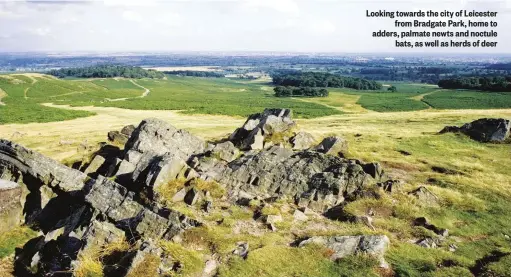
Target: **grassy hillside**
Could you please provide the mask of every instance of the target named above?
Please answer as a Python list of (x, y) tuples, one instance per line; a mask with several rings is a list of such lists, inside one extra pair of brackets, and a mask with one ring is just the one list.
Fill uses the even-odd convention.
[(346, 97), (353, 97), (357, 99), (356, 104), (366, 110), (381, 112), (413, 111), (431, 109), (478, 109), (511, 108), (511, 93), (494, 93), (471, 91), (440, 90), (437, 86), (417, 84), (394, 83), (398, 92), (388, 92), (385, 87), (382, 91), (373, 92), (359, 91), (347, 89), (330, 89), (330, 97), (299, 99), (274, 97), (272, 88), (264, 83), (232, 80), (223, 78), (202, 78), (170, 76), (164, 80), (142, 79), (135, 80), (119, 79), (60, 80), (47, 76), (33, 75), (1, 75), (0, 80), (0, 89), (2, 89), (2, 102), (6, 104), (0, 106), (0, 124), (13, 123), (44, 122), (58, 121), (93, 115), (86, 111), (56, 109), (40, 105), (42, 103), (49, 103), (81, 106), (114, 107), (135, 110), (176, 110), (189, 114), (212, 114), (244, 117), (269, 107), (292, 108), (297, 118), (313, 118), (358, 111), (347, 106), (355, 103), (346, 102)]

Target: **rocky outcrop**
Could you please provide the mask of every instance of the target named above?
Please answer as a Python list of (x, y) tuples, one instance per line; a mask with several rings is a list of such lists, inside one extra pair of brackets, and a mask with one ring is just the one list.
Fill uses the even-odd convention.
[(244, 197), (265, 199), (273, 197), (288, 196), (294, 197), (299, 205), (309, 207), (320, 212), (343, 202), (346, 196), (354, 195), (368, 184), (371, 178), (357, 162), (313, 151), (302, 151), (296, 152), (290, 149), (275, 146), (264, 151), (247, 153), (243, 156), (227, 164), (214, 159), (200, 159), (193, 164), (193, 168), (205, 179), (211, 179), (225, 185), (230, 197), (234, 199), (239, 198), (241, 191)]
[[(16, 276), (30, 276), (28, 270), (37, 272), (38, 276), (46, 275), (50, 276), (56, 271), (69, 271), (78, 254), (86, 249), (90, 243), (96, 244), (107, 243), (123, 237), (133, 242), (147, 239), (156, 240), (160, 238), (170, 239), (185, 229), (199, 225), (199, 223), (175, 211), (146, 206), (136, 201), (136, 195), (125, 187), (100, 175), (94, 179), (77, 170), (72, 169), (12, 142), (0, 140), (0, 176), (21, 182), (30, 190), (24, 201), (25, 222), (44, 235), (29, 241), (16, 257), (16, 270), (21, 273)], [(42, 192), (48, 190), (54, 195), (48, 199), (43, 199)], [(20, 187), (8, 182), (2, 181), (15, 190)]]
[(134, 184), (133, 190), (139, 190), (143, 187), (152, 187), (179, 177), (183, 177), (188, 178), (191, 170), (186, 163), (192, 155), (204, 152), (206, 144), (203, 140), (192, 135), (184, 130), (179, 130), (164, 121), (156, 119), (146, 119), (134, 130), (130, 138), (124, 148), (124, 156), (120, 164), (116, 175), (121, 177), (120, 180), (125, 180), (124, 183), (130, 183)]
[[(18, 183), (28, 191), (21, 194), (26, 224), (41, 232), (41, 236), (28, 242), (16, 257), (16, 269), (24, 276), (35, 269), (38, 275), (52, 275), (55, 271), (63, 272), (79, 267), (78, 256), (91, 250), (93, 246), (100, 246), (121, 240), (130, 241), (130, 249), (105, 260), (104, 267), (105, 276), (124, 276), (128, 274), (140, 274), (140, 265), (150, 258), (158, 262), (157, 274), (169, 274), (180, 265), (170, 264), (164, 252), (155, 242), (176, 238), (183, 231), (201, 224), (176, 211), (164, 207), (163, 203), (183, 202), (203, 210), (202, 215), (214, 210), (217, 200), (245, 205), (262, 202), (260, 207), (281, 199), (292, 199), (298, 207), (293, 214), (295, 222), (312, 220), (326, 211), (341, 207), (347, 202), (365, 195), (366, 188), (373, 192), (376, 182), (385, 182), (384, 169), (377, 163), (368, 163), (342, 158), (347, 149), (347, 142), (339, 137), (327, 137), (316, 148), (311, 134), (292, 132), (296, 124), (291, 118), (291, 111), (284, 109), (267, 109), (263, 113), (253, 115), (224, 142), (208, 143), (184, 130), (179, 130), (166, 122), (156, 119), (143, 120), (137, 128), (125, 127), (119, 134), (129, 138), (121, 151), (120, 146), (104, 145), (79, 171), (68, 167), (12, 142), (0, 140), (0, 178)], [(305, 241), (320, 242), (335, 252), (334, 259), (360, 252), (376, 255), (384, 265), (383, 254), (389, 240), (384, 236), (353, 236), (349, 237), (320, 237)], [(277, 223), (283, 220), (283, 215), (259, 215), (269, 229), (275, 232)], [(246, 258), (248, 253), (248, 244), (240, 242), (231, 253)], [(159, 185), (175, 184), (165, 201), (161, 203)], [(373, 229), (371, 216), (355, 218)], [(383, 189), (391, 191), (390, 184)]]
[(510, 121), (502, 118), (497, 119), (493, 118), (483, 118), (464, 125), (460, 127), (452, 126), (447, 126), (439, 132), (441, 134), (451, 132), (458, 133), (462, 133), (466, 135), (475, 140), (482, 142), (504, 142), (509, 139), (511, 131), (511, 125)]
[(388, 237), (384, 235), (371, 235), (369, 236), (344, 236), (322, 237), (313, 237), (305, 240), (299, 243), (300, 248), (301, 247), (312, 243), (321, 245), (333, 251), (331, 259), (337, 260), (349, 255), (353, 255), (359, 253), (363, 253), (371, 255), (378, 259), (382, 268), (388, 268), (389, 266), (384, 258), (384, 254), (390, 243)]
[(288, 133), (295, 127), (296, 123), (291, 118), (292, 112), (288, 109), (265, 109), (263, 113), (259, 113), (250, 115), (242, 127), (237, 129), (229, 138), (236, 146), (244, 150), (252, 150), (263, 149), (265, 140), (275, 134), (283, 134)]

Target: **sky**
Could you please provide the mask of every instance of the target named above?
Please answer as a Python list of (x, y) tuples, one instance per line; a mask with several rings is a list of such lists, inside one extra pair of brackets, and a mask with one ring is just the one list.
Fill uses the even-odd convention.
[[(481, 0), (477, 1), (459, 0), (446, 1), (422, 0), (280, 0), (179, 0), (172, 1), (140, 0), (33, 1), (13, 0), (0, 0), (0, 52), (74, 52), (78, 51), (113, 52), (231, 51), (319, 52), (342, 52), (346, 53), (381, 52), (397, 52), (402, 53), (417, 52), (490, 53), (511, 53), (511, 34), (508, 30), (511, 23), (511, 0)], [(395, 47), (394, 38), (372, 38), (373, 31), (385, 30), (394, 31), (394, 18), (366, 18), (366, 11), (419, 11), (457, 11), (461, 10), (498, 11), (498, 17), (494, 19), (499, 24), (494, 30), (498, 32), (498, 38), (488, 38), (499, 43), (496, 48), (410, 49)], [(397, 31), (410, 30), (401, 28)]]

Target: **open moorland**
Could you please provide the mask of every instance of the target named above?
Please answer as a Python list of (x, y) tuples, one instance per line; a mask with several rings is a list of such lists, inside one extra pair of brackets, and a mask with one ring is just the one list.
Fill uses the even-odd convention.
[[(219, 265), (218, 276), (492, 276), (511, 276), (511, 169), (509, 144), (483, 144), (460, 134), (437, 134), (445, 126), (463, 124), (479, 118), (491, 117), (511, 119), (511, 93), (445, 90), (432, 85), (395, 83), (398, 92), (362, 92), (346, 89), (331, 89), (328, 98), (276, 98), (267, 80), (248, 81), (220, 78), (167, 77), (161, 80), (137, 79), (95, 79), (61, 80), (45, 75), (23, 74), (19, 75), (0, 75), (0, 114), (0, 138), (11, 140), (67, 164), (90, 158), (90, 148), (105, 140), (107, 132), (149, 118), (158, 118), (189, 131), (194, 135), (211, 141), (225, 138), (245, 121), (246, 116), (273, 107), (292, 109), (299, 130), (311, 133), (317, 141), (331, 135), (344, 137), (350, 145), (345, 157), (367, 162), (379, 162), (392, 179), (402, 180), (403, 184), (400, 189), (391, 193), (380, 192), (376, 198), (362, 198), (348, 203), (343, 209), (351, 216), (360, 216), (372, 211), (372, 228), (360, 222), (346, 222), (311, 216), (309, 221), (293, 221), (293, 207), (284, 202), (276, 202), (263, 213), (281, 215), (285, 220), (276, 224), (276, 232), (258, 228), (253, 218), (256, 206), (230, 206), (227, 210), (216, 207), (206, 216), (197, 207), (175, 204), (169, 206), (206, 224), (186, 231), (182, 243), (169, 242), (163, 246), (184, 266), (175, 276), (201, 276), (206, 258), (217, 255), (226, 260), (237, 241), (249, 242), (251, 249), (246, 259), (234, 258)], [(326, 235), (358, 235), (363, 234), (386, 234), (391, 240), (384, 259), (391, 265), (388, 270), (379, 269), (376, 261), (365, 255), (358, 255), (331, 262), (325, 249), (291, 247), (290, 243), (299, 238)], [(15, 249), (38, 234), (26, 227), (21, 227), (0, 234), (0, 271), (9, 272)], [(438, 237), (432, 230), (411, 224), (418, 217), (426, 217), (431, 224), (449, 230), (449, 235), (441, 244), (427, 249), (416, 244), (418, 240)], [(82, 268), (75, 276), (102, 276), (101, 263), (97, 258), (90, 261), (90, 268)], [(437, 197), (433, 202), (423, 202), (409, 193), (422, 185)]]

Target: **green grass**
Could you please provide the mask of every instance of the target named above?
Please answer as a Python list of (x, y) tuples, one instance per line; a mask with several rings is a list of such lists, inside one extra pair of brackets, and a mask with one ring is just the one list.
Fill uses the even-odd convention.
[(37, 232), (34, 231), (27, 227), (20, 226), (12, 229), (12, 230), (0, 233), (0, 259), (4, 258), (14, 253), (16, 247), (20, 247), (24, 244), (29, 240), (37, 236)]
[[(2, 100), (6, 105), (0, 107), (0, 124), (15, 123), (44, 122), (58, 121), (93, 115), (85, 111), (73, 111), (40, 106), (41, 103), (65, 104), (75, 106), (91, 106), (114, 107), (137, 110), (178, 110), (188, 114), (215, 114), (245, 117), (250, 114), (260, 112), (266, 108), (291, 108), (297, 118), (312, 118), (342, 113), (340, 111), (314, 103), (308, 103), (295, 99), (284, 99), (274, 97), (271, 91), (265, 90), (265, 85), (257, 83), (243, 83), (235, 80), (215, 78), (198, 78), (168, 77), (168, 80), (155, 80), (145, 79), (135, 81), (140, 85), (147, 88), (151, 91), (147, 97), (140, 98), (144, 90), (126, 79), (61, 80), (35, 77), (37, 82), (33, 84), (31, 79), (25, 76), (17, 75), (10, 75), (11, 79), (5, 78), (0, 78), (0, 88), (8, 94)], [(129, 98), (125, 101), (108, 101), (108, 99), (118, 99)]]
[(436, 109), (483, 109), (506, 108), (511, 108), (511, 92), (484, 92), (474, 91), (452, 90), (442, 90), (425, 96), (423, 100)]
[(225, 265), (220, 268), (219, 277), (236, 277), (240, 276), (253, 277), (271, 277), (282, 276), (305, 277), (326, 277), (371, 276), (378, 276), (375, 271), (377, 263), (374, 259), (365, 256), (351, 257), (342, 260), (338, 263), (330, 261), (327, 250), (316, 246), (312, 246), (301, 248), (293, 248), (286, 246), (268, 246), (248, 252), (249, 254), (246, 260), (239, 258), (233, 258)]

